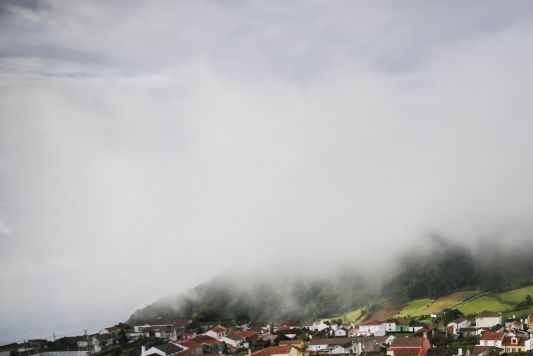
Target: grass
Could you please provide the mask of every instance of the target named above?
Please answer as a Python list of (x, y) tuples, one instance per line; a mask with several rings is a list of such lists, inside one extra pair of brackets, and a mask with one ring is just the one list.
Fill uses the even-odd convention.
[(526, 287), (512, 290), (507, 292), (501, 293), (497, 295), (503, 301), (509, 304), (517, 304), (523, 301), (527, 295), (529, 295), (533, 296), (533, 285)]
[(355, 310), (342, 315), (330, 318), (325, 318), (328, 319), (341, 319), (345, 322), (349, 321), (354, 322), (356, 322), (360, 320), (363, 315), (365, 308), (359, 308)]
[(500, 312), (505, 311), (511, 309), (514, 305), (503, 303), (495, 297), (486, 295), (470, 301), (460, 305), (457, 308), (466, 315), (470, 315), (479, 313), (483, 311), (487, 311)]
[(413, 300), (408, 303), (402, 308), (401, 304), (388, 301), (381, 303), (380, 307), (372, 316), (365, 313), (368, 308), (363, 307), (337, 317), (335, 319), (341, 318), (345, 321), (360, 322), (366, 319), (372, 318), (379, 319), (386, 319), (389, 317), (415, 317), (432, 314), (436, 314), (448, 308), (454, 308), (458, 309), (466, 315), (473, 315), (485, 311), (504, 312), (504, 317), (515, 315), (519, 316), (533, 313), (533, 307), (526, 309), (514, 311), (513, 310), (517, 304), (524, 300), (525, 296), (529, 294), (533, 296), (533, 285), (526, 287), (512, 290), (497, 294), (481, 295), (479, 291), (467, 291), (457, 292), (434, 300), (427, 298)]
[(454, 307), (460, 303), (464, 301), (474, 297), (481, 293), (477, 291), (464, 291), (455, 293), (439, 298), (432, 303), (429, 307), (425, 309), (425, 314), (436, 314), (446, 309)]
[(360, 309), (357, 309), (344, 315), (343, 316), (344, 321), (348, 321), (357, 322), (361, 317), (363, 313), (363, 308), (358, 308)]
[(366, 318), (370, 319), (381, 320), (386, 320), (392, 317), (400, 312), (404, 308), (403, 304), (396, 301), (391, 300), (387, 300), (379, 306), (379, 308), (375, 311), (373, 315)]
[(514, 315), (517, 317), (528, 316), (526, 315), (533, 314), (533, 306), (527, 308), (518, 310), (513, 310), (503, 313), (503, 317), (506, 318), (511, 317)]
[(396, 315), (399, 317), (413, 316), (418, 316), (427, 314), (426, 308), (433, 303), (432, 299), (425, 298), (421, 299), (417, 299), (407, 303), (405, 307)]

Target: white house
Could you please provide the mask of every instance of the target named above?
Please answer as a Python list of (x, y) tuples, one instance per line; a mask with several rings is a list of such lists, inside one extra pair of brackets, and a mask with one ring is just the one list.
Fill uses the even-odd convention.
[(529, 338), (531, 339), (525, 341), (525, 349), (526, 353), (528, 351), (533, 351), (533, 338)]
[(145, 346), (141, 346), (141, 356), (157, 355), (162, 356), (167, 356), (176, 355), (184, 350), (183, 348), (173, 343), (169, 342), (161, 345), (152, 347), (147, 350), (146, 350)]
[(234, 335), (230, 335), (222, 338), (222, 341), (229, 345), (233, 346), (234, 348), (238, 348), (243, 347), (244, 341), (246, 341), (242, 338)]
[(482, 335), (479, 341), (479, 346), (486, 346), (497, 347), (502, 348), (502, 346), (505, 334), (500, 332), (493, 332), (487, 331), (482, 334)]
[(340, 345), (336, 345), (338, 346), (334, 346), (329, 352), (331, 354), (344, 354), (346, 353), (346, 349), (342, 346)]
[(323, 321), (319, 321), (321, 322), (314, 322), (312, 326), (312, 330), (315, 331), (321, 331), (330, 327), (330, 326)]
[(384, 336), (386, 333), (386, 327), (384, 322), (375, 320), (370, 320), (360, 324), (359, 329), (362, 335), (363, 334), (370, 334), (376, 336)]
[(459, 318), (447, 324), (447, 327), (451, 330), (453, 334), (458, 334), (459, 329), (464, 328), (466, 328), (470, 326), (470, 324), (466, 318), (462, 317)]
[(346, 332), (348, 331), (342, 328), (338, 328), (334, 333), (336, 337), (346, 337), (348, 332)]
[(353, 338), (354, 348), (354, 353), (357, 355), (361, 355), (362, 353), (377, 352), (381, 351), (385, 347), (393, 342), (395, 337), (391, 335), (390, 336), (370, 337), (359, 337)]
[(324, 339), (312, 339), (309, 341), (308, 348), (309, 353), (317, 353), (322, 352), (326, 353), (347, 354), (354, 354), (354, 344), (353, 339), (349, 338), (326, 338)]
[(219, 325), (203, 334), (210, 337), (211, 337), (219, 341), (222, 341), (225, 336), (226, 338), (227, 334), (227, 329)]
[(502, 321), (501, 314), (494, 312), (484, 312), (476, 316), (476, 327), (479, 328), (490, 328), (496, 325), (501, 324), (502, 324)]
[(137, 333), (141, 333), (144, 328), (148, 328), (152, 325), (148, 324), (143, 324), (145, 325), (139, 325), (133, 326), (134, 332)]
[(99, 332), (100, 335), (106, 335), (110, 334), (116, 336), (120, 332), (121, 328), (119, 325), (115, 325), (115, 326), (108, 327), (101, 330)]
[(395, 332), (396, 330), (396, 322), (394, 321), (386, 321), (385, 324), (385, 328), (386, 332)]

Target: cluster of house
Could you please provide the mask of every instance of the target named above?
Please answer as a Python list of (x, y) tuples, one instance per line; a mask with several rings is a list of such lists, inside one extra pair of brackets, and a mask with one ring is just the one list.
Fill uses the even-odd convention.
[(479, 341), (477, 346), (473, 349), (473, 354), (478, 355), (491, 353), (496, 354), (523, 352), (533, 351), (533, 314), (523, 318), (512, 317), (503, 322), (502, 317), (499, 313), (491, 312), (485, 312), (478, 315), (475, 320), (475, 327), (469, 321), (464, 318), (460, 318), (451, 322), (447, 326), (447, 332), (454, 336), (471, 336), (475, 335), (479, 336)]
[[(449, 323), (444, 331), (440, 331), (433, 327), (412, 319), (398, 319), (382, 321), (370, 320), (357, 325), (350, 322), (338, 325), (325, 320), (302, 325), (249, 323), (233, 327), (217, 325), (200, 334), (192, 333), (184, 333), (168, 339), (166, 343), (148, 348), (142, 347), (141, 356), (159, 355), (160, 356), (194, 354), (194, 356), (221, 353), (230, 353), (245, 348), (254, 356), (309, 356), (315, 354), (348, 355), (360, 355), (417, 356), (479, 356), (500, 355), (506, 353), (533, 351), (533, 314), (523, 319), (511, 318), (503, 322), (500, 313), (485, 312), (478, 315), (475, 320), (474, 325), (465, 318), (459, 318)], [(444, 354), (440, 349), (432, 347), (428, 334), (434, 335), (439, 332), (450, 338), (466, 336), (477, 336), (479, 341), (473, 350), (449, 349)], [(280, 340), (278, 346), (261, 347), (273, 343), (279, 337), (277, 331), (282, 331), (285, 340)], [(154, 326), (147, 325), (134, 328), (134, 332), (141, 333)], [(306, 339), (298, 338), (295, 329), (305, 330)], [(409, 333), (408, 337), (399, 333)]]
[[(141, 347), (140, 354), (146, 356), (156, 355), (161, 356), (204, 356), (247, 352), (254, 356), (285, 356), (340, 355), (344, 354), (355, 355), (424, 356), (493, 356), (521, 352), (533, 352), (533, 315), (523, 318), (509, 318), (503, 321), (500, 313), (485, 312), (478, 315), (472, 322), (463, 317), (457, 319), (447, 324), (445, 330), (440, 330), (432, 325), (427, 325), (414, 319), (369, 320), (358, 325), (351, 322), (336, 324), (327, 319), (311, 323), (301, 323), (297, 325), (288, 323), (270, 324), (251, 322), (241, 324), (204, 322), (196, 325), (195, 330), (207, 330), (200, 333), (190, 331), (190, 320), (180, 319), (162, 323), (138, 325), (126, 328), (123, 324), (102, 329), (97, 334), (66, 338), (70, 345), (74, 341), (77, 349), (61, 356), (78, 356), (97, 353), (107, 346), (116, 343), (120, 336), (131, 342), (143, 338), (159, 341)], [(429, 334), (433, 337), (441, 336), (448, 338), (470, 337), (478, 343), (472, 350), (434, 348), (431, 344)], [(4, 350), (0, 346), (0, 356), (9, 355)]]
[[(195, 356), (209, 354), (228, 354), (240, 349), (262, 348), (263, 346), (273, 344), (278, 336), (270, 332), (272, 326), (259, 322), (250, 322), (234, 327), (228, 325), (224, 326), (220, 324), (213, 326), (209, 323), (204, 323), (203, 327), (207, 327), (211, 326), (205, 333), (187, 332), (181, 332), (176, 328), (170, 328), (172, 332), (166, 343), (148, 348), (143, 346), (141, 349), (141, 356), (158, 355), (164, 356), (169, 355), (193, 355)], [(142, 325), (144, 326), (134, 327), (134, 333), (141, 333), (145, 335), (147, 329), (152, 330), (153, 326), (149, 325)], [(165, 325), (165, 329), (168, 330), (169, 325)], [(156, 333), (151, 336), (159, 337)], [(133, 337), (137, 334), (129, 334)]]
[(403, 332), (408, 332), (415, 333), (425, 328), (429, 327), (415, 319), (391, 319), (386, 321), (370, 320), (357, 325), (351, 322), (348, 322), (341, 325), (331, 324), (327, 319), (312, 324), (308, 329), (314, 331), (328, 330), (330, 335), (327, 336), (347, 337), (368, 336), (383, 336), (388, 333)]

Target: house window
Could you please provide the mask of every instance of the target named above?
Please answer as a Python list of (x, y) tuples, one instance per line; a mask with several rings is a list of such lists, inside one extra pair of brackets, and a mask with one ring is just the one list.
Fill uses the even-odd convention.
[(488, 341), (486, 341), (484, 342), (485, 346), (488, 346)]

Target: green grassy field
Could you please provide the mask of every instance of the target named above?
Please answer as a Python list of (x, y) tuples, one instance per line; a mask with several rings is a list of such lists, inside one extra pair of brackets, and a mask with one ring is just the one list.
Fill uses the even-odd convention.
[(512, 317), (514, 315), (517, 317), (527, 316), (528, 315), (533, 314), (533, 306), (525, 309), (515, 310), (514, 310), (502, 313), (504, 318)]
[(530, 286), (526, 287), (512, 290), (507, 292), (501, 293), (497, 295), (503, 301), (510, 304), (517, 304), (523, 301), (527, 295), (529, 295), (533, 296), (533, 286)]
[[(471, 315), (486, 311), (503, 312), (505, 317), (513, 315), (525, 315), (533, 313), (533, 307), (523, 310), (513, 311), (517, 304), (524, 300), (525, 296), (529, 294), (533, 296), (533, 285), (526, 287), (512, 290), (497, 294), (493, 294), (481, 295), (479, 291), (466, 291), (458, 292), (433, 300), (429, 298), (416, 299), (409, 302), (398, 312), (395, 311), (402, 307), (402, 305), (398, 303), (396, 310), (386, 305), (390, 301), (379, 304), (382, 306), (374, 313), (375, 318), (382, 319), (386, 319), (390, 316), (399, 317), (417, 317), (423, 315), (436, 314), (448, 308), (457, 308), (466, 315)], [(335, 319), (341, 318), (345, 321), (361, 322), (374, 316), (365, 313), (368, 307), (363, 307), (337, 317)]]
[(417, 299), (407, 303), (405, 307), (397, 314), (398, 317), (402, 317), (411, 316), (411, 317), (423, 315), (427, 313), (425, 309), (434, 302), (432, 299), (425, 298), (423, 299)]
[(361, 318), (364, 313), (365, 308), (363, 307), (350, 312), (344, 314), (326, 319), (341, 319), (345, 322), (349, 321), (354, 322), (362, 321)]
[(454, 307), (460, 303), (467, 300), (480, 294), (480, 292), (476, 291), (462, 291), (464, 292), (459, 292), (451, 294), (447, 296), (441, 297), (434, 301), (429, 307), (425, 309), (425, 314), (436, 314), (446, 309)]
[(344, 321), (348, 321), (357, 322), (361, 317), (363, 313), (363, 308), (359, 308), (342, 316)]
[(491, 311), (498, 312), (505, 311), (512, 308), (514, 305), (503, 303), (496, 298), (491, 296), (482, 296), (466, 303), (458, 306), (457, 308), (466, 315), (470, 315), (479, 313), (483, 311)]

